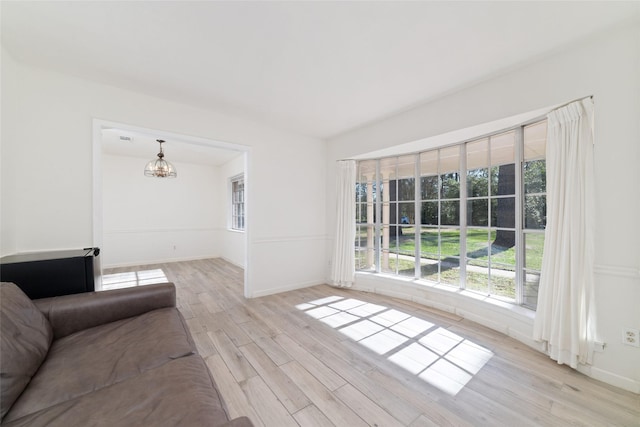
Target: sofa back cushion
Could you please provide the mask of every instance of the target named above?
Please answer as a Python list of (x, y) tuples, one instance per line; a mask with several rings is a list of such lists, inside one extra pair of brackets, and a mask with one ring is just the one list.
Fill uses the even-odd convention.
[(15, 401), (20, 395), (44, 360), (52, 341), (52, 330), (50, 324), (43, 314), (33, 303), (15, 284), (3, 282), (0, 286), (0, 328), (1, 332), (0, 341), (0, 385), (1, 389), (0, 398), (0, 416), (4, 417)]

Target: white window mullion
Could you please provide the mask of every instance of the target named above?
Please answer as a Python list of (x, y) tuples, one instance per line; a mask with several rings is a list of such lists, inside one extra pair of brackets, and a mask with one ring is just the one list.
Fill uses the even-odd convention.
[[(492, 268), (491, 264), (492, 260), (492, 249), (491, 245), (493, 242), (491, 239), (491, 230), (496, 229), (496, 236), (498, 236), (498, 228), (491, 222), (491, 218), (493, 218), (493, 195), (498, 195), (498, 189), (493, 187), (491, 177), (493, 166), (491, 162), (491, 151), (493, 148), (491, 143), (493, 136), (492, 134), (488, 139), (487, 144), (487, 162), (489, 174), (489, 184), (487, 187), (487, 216), (488, 220), (487, 235), (487, 274), (489, 282), (487, 289), (488, 294), (493, 296), (493, 285)], [(498, 181), (501, 181), (499, 176), (500, 172), (498, 170)]]
[(437, 249), (437, 258), (438, 274), (438, 278), (437, 282), (441, 283), (442, 279), (441, 275), (442, 271), (442, 265), (441, 242), (441, 230), (442, 194), (442, 180), (441, 153), (442, 149), (438, 149), (437, 166), (437, 185), (438, 183), (437, 192), (437, 213), (438, 217), (437, 226), (437, 240), (438, 244)]
[(381, 224), (382, 220), (381, 197), (381, 190), (380, 167), (380, 160), (376, 160), (375, 183), (375, 191), (376, 195), (375, 206), (376, 215), (375, 226), (375, 240), (374, 244), (375, 252), (375, 269), (376, 273), (381, 273)]
[(524, 244), (523, 227), (524, 183), (523, 177), (524, 153), (524, 127), (522, 126), (516, 130), (515, 139), (516, 172), (515, 175), (515, 230), (515, 249), (516, 257), (515, 261), (516, 277), (515, 302), (518, 306), (523, 303), (523, 294), (525, 282), (525, 275), (523, 274), (524, 260)]
[(414, 275), (416, 279), (420, 279), (421, 275), (421, 189), (420, 166), (420, 156), (418, 153), (415, 157), (415, 162), (414, 175), (415, 179), (414, 204), (414, 235), (415, 257), (415, 270)]
[(466, 265), (467, 259), (466, 240), (467, 218), (467, 167), (466, 144), (462, 144), (461, 147), (459, 164), (460, 172), (460, 209), (459, 232), (459, 257), (460, 279), (460, 289), (466, 289)]

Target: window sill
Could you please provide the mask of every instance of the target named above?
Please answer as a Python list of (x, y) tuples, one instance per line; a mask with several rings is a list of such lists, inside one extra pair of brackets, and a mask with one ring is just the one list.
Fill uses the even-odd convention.
[(237, 233), (241, 233), (241, 234), (245, 232), (245, 230), (241, 230), (229, 228), (227, 228), (227, 231)]

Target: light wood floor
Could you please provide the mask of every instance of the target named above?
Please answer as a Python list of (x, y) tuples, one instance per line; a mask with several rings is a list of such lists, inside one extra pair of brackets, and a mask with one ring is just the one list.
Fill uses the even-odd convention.
[(242, 270), (219, 259), (213, 259), (127, 268), (113, 269), (105, 273), (138, 272), (136, 277), (155, 276), (161, 270), (178, 288), (178, 307), (186, 319), (199, 349), (219, 387), (231, 418), (245, 414), (258, 426), (447, 426), (451, 425), (520, 426), (607, 425), (640, 426), (640, 396), (591, 379), (551, 360), (506, 336), (456, 316), (409, 302), (372, 294), (321, 286), (248, 300), (242, 296)]

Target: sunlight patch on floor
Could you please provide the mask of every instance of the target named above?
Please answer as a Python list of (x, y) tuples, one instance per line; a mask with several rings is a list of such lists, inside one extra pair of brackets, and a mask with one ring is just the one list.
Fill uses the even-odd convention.
[(386, 329), (380, 325), (369, 320), (364, 319), (352, 324), (342, 328), (338, 331), (355, 341), (359, 341), (365, 338)]
[(409, 339), (402, 335), (387, 329), (383, 329), (383, 330), (358, 342), (378, 354), (383, 355), (396, 348), (407, 341)]
[(390, 361), (426, 382), (451, 395), (456, 395), (482, 368), (494, 356), (491, 351), (436, 324), (401, 311), (351, 298), (333, 296), (299, 304), (295, 307), (331, 327), (379, 355), (383, 355)]
[(130, 272), (107, 274), (102, 277), (102, 289), (107, 290), (125, 288), (159, 283), (168, 282), (166, 275), (162, 269), (155, 269), (151, 270), (147, 270)]

